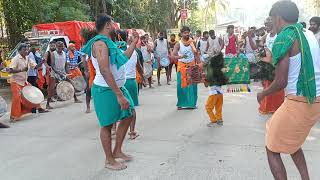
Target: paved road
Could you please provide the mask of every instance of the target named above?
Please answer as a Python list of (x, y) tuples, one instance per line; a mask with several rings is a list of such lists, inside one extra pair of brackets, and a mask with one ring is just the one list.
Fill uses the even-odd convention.
[[(175, 109), (176, 97), (175, 85), (143, 90), (141, 97), (141, 106), (137, 108), (138, 118), (138, 130), (141, 136), (134, 141), (126, 140), (125, 145), (125, 150), (135, 156), (135, 160), (128, 164), (128, 169), (120, 172), (110, 171), (104, 168), (104, 158), (99, 139), (99, 128), (94, 113), (88, 115), (83, 113), (85, 108), (84, 104), (74, 104), (70, 102), (55, 104), (56, 109), (49, 114), (33, 115), (18, 123), (12, 124), (12, 129), (0, 129), (0, 174), (2, 180), (128, 180), (213, 180), (268, 180), (272, 179), (269, 171), (264, 148), (264, 127), (267, 117), (260, 116), (257, 112), (257, 104), (255, 98), (255, 93), (245, 94), (225, 94), (224, 117), (225, 123), (223, 127), (207, 127), (208, 118), (203, 107), (207, 97), (207, 91), (201, 84), (199, 94), (199, 109), (192, 111), (179, 111)], [(320, 164), (320, 127), (318, 124), (312, 131), (304, 147), (312, 179), (319, 179), (320, 175), (318, 168)], [(289, 179), (299, 179), (298, 174), (289, 156), (283, 156), (288, 169)], [(9, 117), (3, 117), (1, 121), (7, 123)]]

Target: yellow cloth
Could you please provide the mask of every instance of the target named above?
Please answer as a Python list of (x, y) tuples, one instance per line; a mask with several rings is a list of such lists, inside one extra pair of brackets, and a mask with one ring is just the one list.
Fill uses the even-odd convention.
[[(215, 95), (210, 95), (207, 100), (206, 107), (206, 109), (212, 123), (214, 123), (218, 121), (218, 120), (222, 120), (222, 114), (223, 98), (223, 94), (217, 94)], [(215, 113), (213, 112), (215, 109)]]
[(271, 152), (281, 153), (292, 154), (299, 150), (309, 133), (311, 129), (314, 125), (320, 118), (320, 97), (317, 98), (314, 104), (308, 104), (307, 98), (300, 96), (288, 95), (283, 104), (278, 109), (267, 123), (266, 126), (266, 145)]

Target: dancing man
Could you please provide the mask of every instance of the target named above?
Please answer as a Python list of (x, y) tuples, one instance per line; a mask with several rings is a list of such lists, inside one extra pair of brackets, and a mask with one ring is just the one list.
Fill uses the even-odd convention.
[[(261, 114), (265, 114), (274, 113), (281, 105), (284, 101), (284, 90), (281, 90), (269, 96), (267, 96), (262, 100), (260, 104), (259, 111)], [(266, 56), (263, 60), (268, 63), (272, 63), (272, 55), (271, 51), (272, 51), (273, 44), (277, 36), (272, 23), (272, 18), (268, 17), (265, 22), (265, 26), (268, 33), (265, 39), (264, 45), (265, 43)], [(265, 79), (262, 83), (264, 89), (268, 88), (272, 82)]]
[(266, 147), (268, 160), (272, 174), (276, 180), (287, 180), (287, 175), (286, 170), (281, 158), (280, 153), (290, 154), (303, 180), (310, 180), (305, 158), (301, 147), (314, 124), (319, 120), (320, 116), (320, 51), (318, 43), (314, 35), (311, 31), (305, 30), (301, 24), (297, 23), (299, 16), (299, 10), (295, 3), (291, 1), (278, 1), (273, 5), (269, 15), (271, 16), (274, 27), (278, 35), (273, 45), (272, 52), (272, 62), (276, 67), (274, 80), (270, 86), (257, 95), (258, 103), (265, 97), (285, 88), (286, 96), (286, 100), (274, 114), (271, 119), (267, 122), (266, 129)]
[(177, 106), (178, 110), (187, 109), (196, 109), (198, 95), (197, 94), (197, 84), (195, 84), (187, 86), (187, 75), (186, 73), (187, 67), (195, 66), (200, 61), (193, 41), (190, 37), (190, 28), (185, 26), (181, 29), (182, 40), (181, 38), (180, 42), (175, 45), (172, 58), (178, 59), (177, 87), (177, 95), (178, 99)]
[[(96, 29), (99, 34), (89, 41), (83, 49), (86, 54), (91, 55), (91, 59), (95, 69), (96, 75), (92, 87), (92, 92), (96, 114), (98, 118), (101, 127), (100, 136), (102, 145), (105, 153), (106, 159), (105, 167), (114, 170), (122, 170), (128, 167), (124, 164), (119, 162), (115, 159), (120, 159), (123, 161), (130, 161), (132, 157), (123, 153), (122, 148), (123, 142), (128, 129), (132, 121), (134, 106), (133, 101), (128, 91), (124, 86), (126, 81), (125, 73), (125, 65), (134, 51), (139, 40), (139, 36), (137, 32), (133, 32), (134, 40), (125, 52), (121, 51), (112, 40), (116, 35), (113, 18), (105, 14), (101, 14), (96, 19)], [(113, 152), (112, 150), (111, 133), (112, 125), (119, 120), (116, 135), (116, 142)]]

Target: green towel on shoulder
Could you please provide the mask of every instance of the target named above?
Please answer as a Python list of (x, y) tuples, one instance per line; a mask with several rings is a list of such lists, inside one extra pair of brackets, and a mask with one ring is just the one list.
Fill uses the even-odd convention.
[(111, 64), (115, 64), (116, 65), (118, 69), (122, 66), (128, 61), (128, 57), (123, 53), (111, 39), (106, 36), (100, 34), (98, 35), (97, 35), (89, 41), (87, 43), (83, 48), (82, 51), (88, 55), (90, 56), (92, 53), (92, 48), (93, 44), (97, 41), (103, 41), (107, 46), (109, 50), (109, 55), (110, 59), (109, 60)]
[(314, 69), (312, 55), (310, 49), (309, 44), (303, 32), (303, 26), (299, 23), (295, 23), (297, 24), (292, 24), (285, 27), (282, 30), (278, 35), (273, 45), (272, 53), (273, 59), (273, 65), (276, 66), (290, 50), (295, 40), (299, 40), (298, 41), (301, 53), (301, 67), (297, 85), (297, 96), (303, 96), (307, 98), (309, 104), (315, 103), (316, 95), (316, 86)]

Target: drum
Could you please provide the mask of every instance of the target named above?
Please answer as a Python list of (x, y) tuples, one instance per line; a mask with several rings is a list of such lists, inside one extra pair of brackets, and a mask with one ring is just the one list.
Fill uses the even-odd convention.
[(66, 81), (62, 81), (57, 85), (56, 89), (57, 95), (60, 99), (65, 101), (69, 100), (73, 98), (75, 92), (74, 88), (72, 84)]
[(194, 65), (196, 66), (192, 66), (188, 67), (186, 73), (187, 71), (187, 84), (188, 86), (194, 84), (196, 84), (204, 82), (205, 77), (204, 73), (202, 69), (199, 65)]
[(160, 65), (163, 67), (168, 67), (170, 64), (170, 60), (166, 57), (164, 57), (160, 59)]
[(148, 63), (144, 63), (143, 67), (144, 65), (143, 69), (144, 67), (144, 78), (146, 78), (146, 79), (151, 77), (153, 72), (152, 66)]
[(81, 92), (85, 90), (87, 86), (85, 79), (84, 80), (83, 76), (78, 76), (76, 77), (72, 78), (74, 79), (70, 79), (71, 82), (73, 86), (75, 91), (77, 92)]
[(33, 108), (39, 106), (44, 100), (44, 96), (41, 90), (33, 86), (26, 86), (22, 88), (21, 94), (22, 104), (28, 107), (32, 107)]
[(7, 104), (4, 99), (0, 96), (0, 117), (2, 117), (7, 111)]

